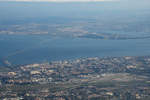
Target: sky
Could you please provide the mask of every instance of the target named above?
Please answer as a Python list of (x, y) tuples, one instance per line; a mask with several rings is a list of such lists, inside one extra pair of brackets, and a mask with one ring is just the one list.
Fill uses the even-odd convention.
[(0, 0), (1, 1), (6, 1), (7, 2), (9, 1), (13, 2), (11, 1), (20, 2), (111, 2), (122, 1), (133, 2), (131, 1), (138, 2), (145, 2), (145, 1), (149, 3), (150, 3), (150, 0)]
[(17, 1), (30, 2), (99, 2), (104, 1), (102, 2), (107, 1), (119, 1), (117, 0), (0, 0), (1, 1)]

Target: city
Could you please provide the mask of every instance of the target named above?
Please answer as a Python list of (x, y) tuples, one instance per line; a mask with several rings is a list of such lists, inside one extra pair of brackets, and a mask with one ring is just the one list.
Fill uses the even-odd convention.
[(125, 100), (149, 100), (150, 96), (150, 80), (149, 76), (150, 76), (149, 72), (150, 68), (150, 56), (137, 57), (133, 57), (127, 56), (125, 57), (110, 57), (100, 58), (96, 57), (92, 58), (82, 58), (74, 60), (68, 61), (67, 60), (61, 61), (56, 61), (38, 64), (34, 64), (24, 65), (16, 67), (1, 67), (0, 78), (1, 79), (0, 86), (0, 95), (1, 99), (8, 100), (19, 100), (23, 99), (28, 100), (86, 100), (114, 100), (116, 99), (123, 100), (126, 98)]

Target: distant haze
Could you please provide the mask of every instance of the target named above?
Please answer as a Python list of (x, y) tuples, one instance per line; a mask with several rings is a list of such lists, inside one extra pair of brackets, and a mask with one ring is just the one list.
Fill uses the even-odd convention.
[(1, 1), (16, 1), (29, 2), (95, 2), (108, 1), (119, 1), (117, 0), (0, 0)]

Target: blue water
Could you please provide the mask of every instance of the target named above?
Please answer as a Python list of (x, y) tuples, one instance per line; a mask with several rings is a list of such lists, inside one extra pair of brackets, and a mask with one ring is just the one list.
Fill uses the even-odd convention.
[(122, 40), (103, 40), (76, 38), (52, 38), (48, 35), (1, 35), (0, 38), (0, 59), (6, 59), (12, 63), (13, 64), (23, 64), (36, 63), (48, 61), (60, 60), (81, 58), (88, 57), (97, 57), (116, 56), (141, 56), (150, 55), (150, 39), (146, 39)]

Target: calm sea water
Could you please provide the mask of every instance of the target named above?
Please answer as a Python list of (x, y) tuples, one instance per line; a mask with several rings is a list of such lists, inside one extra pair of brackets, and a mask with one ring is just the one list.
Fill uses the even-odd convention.
[(0, 38), (0, 59), (2, 60), (6, 59), (12, 63), (13, 64), (23, 64), (36, 63), (48, 61), (60, 60), (81, 58), (88, 57), (96, 57), (115, 56), (139, 56), (150, 55), (150, 39), (120, 40), (98, 40), (94, 39), (72, 38), (51, 38), (50, 36), (46, 35), (1, 35)]

